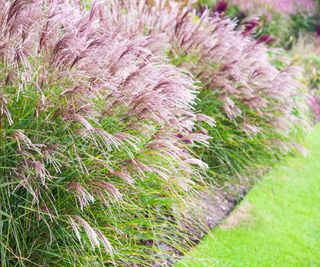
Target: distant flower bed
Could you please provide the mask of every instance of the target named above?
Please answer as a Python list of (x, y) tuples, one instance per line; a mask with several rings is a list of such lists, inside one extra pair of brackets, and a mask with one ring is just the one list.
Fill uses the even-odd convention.
[(311, 0), (230, 0), (229, 2), (240, 7), (242, 11), (243, 10), (254, 10), (269, 9), (278, 12), (283, 13), (294, 14), (298, 12), (313, 12), (315, 9), (315, 5), (316, 7), (315, 1)]

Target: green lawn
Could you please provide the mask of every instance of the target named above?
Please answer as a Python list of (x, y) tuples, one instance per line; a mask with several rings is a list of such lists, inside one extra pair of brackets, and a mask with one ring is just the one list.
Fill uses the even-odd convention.
[(320, 266), (320, 126), (319, 124), (307, 138), (306, 145), (310, 154), (306, 157), (289, 158), (283, 165), (272, 170), (256, 187), (252, 189), (239, 206), (222, 225), (214, 230), (188, 255), (177, 266), (190, 266), (194, 267), (201, 266), (225, 266), (272, 267), (276, 266), (297, 267)]

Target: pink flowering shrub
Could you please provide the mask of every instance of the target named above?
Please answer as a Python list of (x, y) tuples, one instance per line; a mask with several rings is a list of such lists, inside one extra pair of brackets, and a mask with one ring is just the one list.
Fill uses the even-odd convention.
[(150, 6), (145, 0), (133, 1), (119, 1), (106, 2), (108, 29), (122, 28), (133, 34), (138, 32), (145, 35), (162, 33), (168, 41), (168, 54), (172, 59), (172, 63), (192, 73), (194, 77), (200, 80), (201, 91), (199, 97), (198, 110), (215, 119), (217, 124), (215, 128), (206, 128), (210, 131), (211, 139), (211, 150), (204, 153), (204, 157), (214, 170), (226, 174), (225, 165), (230, 169), (246, 158), (251, 164), (253, 158), (260, 154), (278, 154), (280, 145), (282, 151), (289, 151), (294, 145), (291, 134), (297, 125), (306, 124), (301, 117), (304, 111), (304, 99), (299, 90), (301, 86), (295, 78), (300, 72), (293, 66), (275, 68), (270, 62), (267, 49), (235, 29), (235, 22), (215, 16), (210, 16), (209, 12), (205, 10), (199, 18), (191, 7), (184, 6), (172, 1), (160, 1)]
[[(159, 261), (174, 251), (187, 249), (187, 235), (179, 223), (180, 199), (201, 182), (200, 169), (207, 166), (190, 152), (193, 142), (206, 143), (206, 134), (192, 132), (196, 120), (207, 120), (205, 116), (194, 114), (192, 106), (195, 100), (193, 80), (189, 76), (168, 63), (161, 53), (161, 37), (151, 35), (147, 37), (130, 35), (118, 29), (106, 29), (107, 19), (101, 5), (93, 5), (90, 11), (86, 11), (72, 1), (22, 0), (10, 1), (0, 0), (0, 104), (1, 240), (1, 266), (105, 266), (109, 265), (132, 266), (142, 262), (152, 264), (157, 256)], [(177, 239), (172, 243), (172, 235)]]

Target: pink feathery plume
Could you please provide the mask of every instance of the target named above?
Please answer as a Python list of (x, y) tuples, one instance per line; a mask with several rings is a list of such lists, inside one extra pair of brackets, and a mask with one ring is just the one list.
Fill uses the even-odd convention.
[[(300, 85), (295, 81), (295, 76), (286, 69), (279, 71), (270, 64), (267, 52), (265, 47), (246, 36), (240, 31), (235, 30), (235, 23), (227, 19), (223, 19), (218, 16), (211, 16), (208, 10), (203, 12), (199, 18), (195, 17), (196, 12), (189, 6), (185, 7), (173, 1), (161, 2), (155, 5), (150, 5), (143, 0), (139, 0), (134, 2), (126, 1), (106, 3), (106, 12), (112, 11), (112, 14), (107, 13), (109, 20), (105, 25), (109, 29), (123, 27), (128, 33), (135, 33), (164, 34), (168, 40), (168, 44), (173, 54), (177, 55), (194, 57), (194, 61), (188, 59), (179, 65), (201, 80), (205, 87), (209, 87), (214, 91), (221, 102), (226, 115), (231, 119), (243, 120), (246, 126), (243, 130), (247, 132), (257, 133), (257, 127), (262, 131), (243, 111), (243, 106), (262, 117), (268, 118), (268, 124), (277, 124), (279, 117), (288, 120), (287, 127), (295, 123), (295, 117), (289, 115), (299, 104), (294, 100)], [(274, 40), (270, 37), (263, 37), (259, 42), (270, 43)], [(252, 22), (248, 27), (249, 32), (256, 26), (257, 22)], [(186, 138), (186, 142), (192, 142)]]

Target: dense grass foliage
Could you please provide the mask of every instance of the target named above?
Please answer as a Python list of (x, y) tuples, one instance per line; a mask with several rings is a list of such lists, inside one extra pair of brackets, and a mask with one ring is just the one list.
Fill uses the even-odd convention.
[(243, 171), (250, 164), (259, 160), (266, 161), (289, 151), (296, 146), (295, 137), (299, 135), (298, 125), (307, 125), (304, 119), (305, 109), (305, 101), (302, 91), (303, 86), (296, 81), (297, 69), (289, 64), (285, 64), (279, 61), (274, 65), (270, 63), (267, 49), (262, 45), (258, 44), (240, 30), (235, 30), (235, 23), (205, 10), (198, 16), (192, 6), (187, 6), (171, 1), (164, 1), (151, 5), (146, 1), (118, 1), (106, 2), (107, 9), (108, 29), (121, 28), (131, 33), (139, 33), (145, 35), (160, 33), (168, 40), (167, 52), (173, 64), (189, 71), (199, 80), (200, 92), (197, 110), (216, 120), (216, 127), (204, 127), (211, 137), (210, 147), (199, 152), (210, 166), (212, 171), (225, 176), (231, 176)]
[(241, 266), (245, 267), (254, 266), (317, 266), (320, 260), (320, 235), (319, 231), (320, 221), (320, 197), (319, 193), (320, 187), (319, 177), (320, 167), (319, 163), (320, 157), (320, 142), (319, 138), (320, 130), (319, 124), (307, 138), (306, 147), (309, 152), (307, 157), (288, 158), (282, 165), (275, 168), (251, 191), (229, 217), (219, 227), (214, 230), (190, 253), (176, 266), (183, 267), (234, 266)]
[[(197, 115), (193, 113), (192, 106), (195, 99), (193, 80), (168, 63), (159, 50), (159, 38), (155, 36), (141, 37), (130, 36), (118, 30), (106, 32), (105, 19), (98, 5), (93, 5), (90, 11), (83, 10), (81, 6), (69, 1), (1, 1), (0, 6), (0, 177), (1, 181), (0, 222), (0, 266), (132, 266), (138, 263), (152, 266), (155, 260), (161, 262), (170, 254), (186, 250), (191, 242), (178, 210), (188, 203), (183, 198), (202, 182), (198, 169), (205, 168), (205, 164), (189, 152), (193, 142), (206, 142), (206, 135), (192, 132)], [(189, 137), (184, 140), (180, 135)]]
[(193, 195), (207, 186), (203, 175), (209, 165), (214, 182), (229, 180), (237, 174), (243, 175), (295, 148), (299, 148), (296, 141), (302, 127), (306, 126), (304, 96), (296, 79), (297, 69), (275, 58), (271, 65), (267, 48), (235, 29), (235, 23), (204, 10), (200, 15), (190, 6), (171, 1), (111, 1), (80, 4), (76, 1), (48, 0), (0, 0), (0, 266), (156, 266), (161, 266), (171, 262), (173, 258), (186, 252), (195, 242), (193, 232), (197, 226), (188, 213)]

